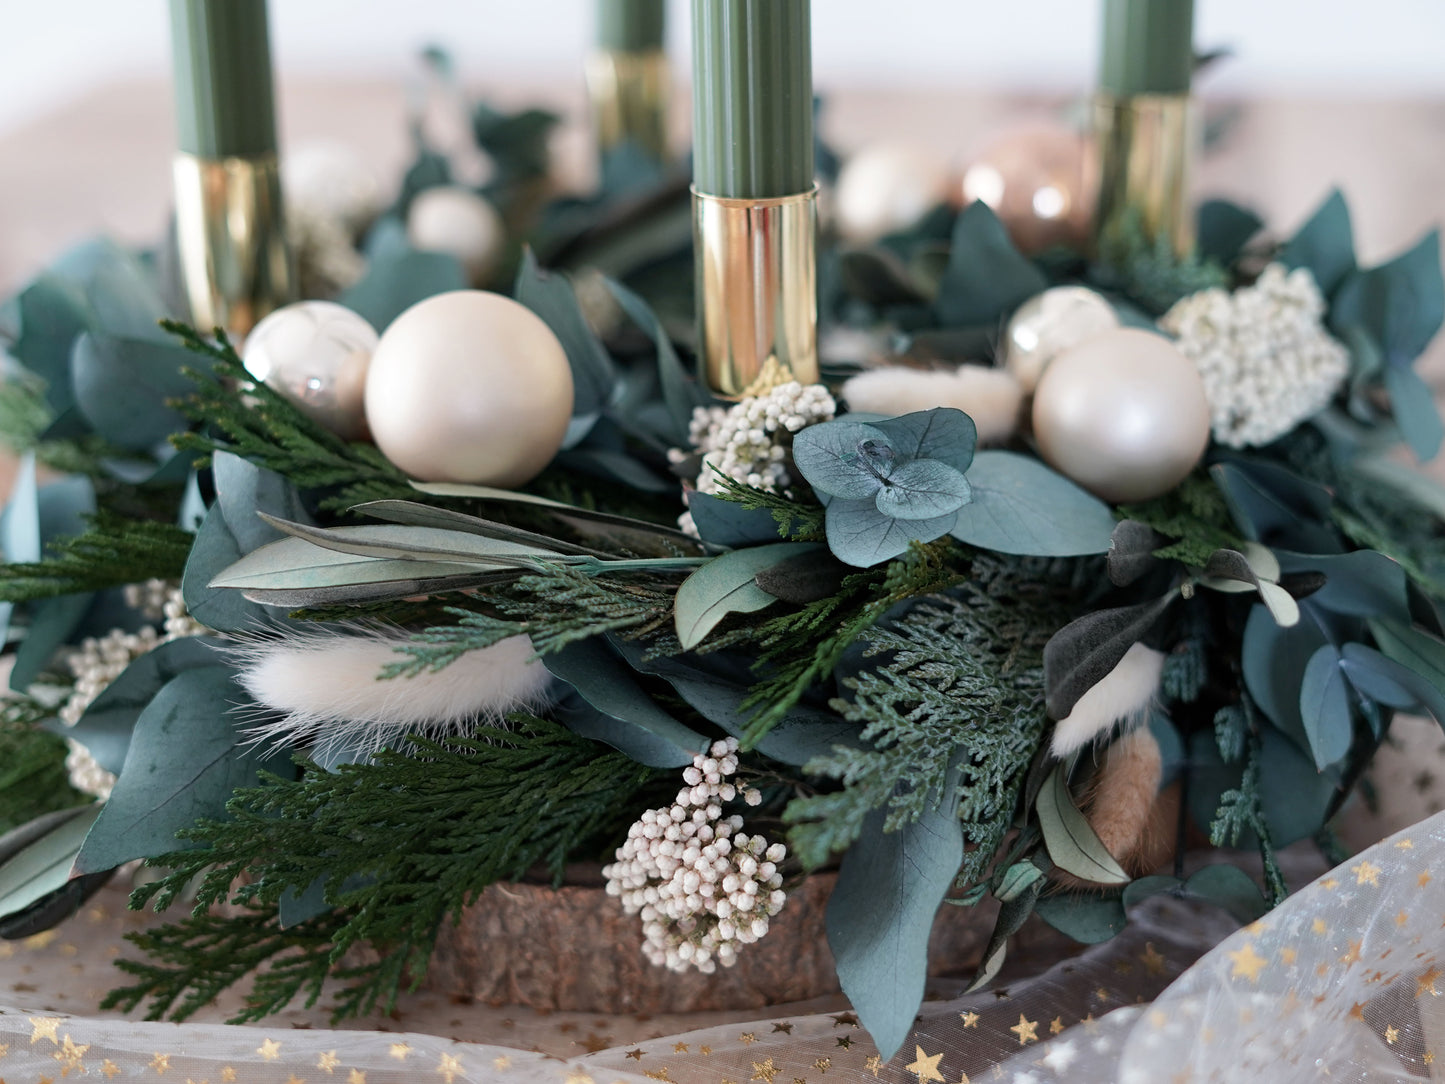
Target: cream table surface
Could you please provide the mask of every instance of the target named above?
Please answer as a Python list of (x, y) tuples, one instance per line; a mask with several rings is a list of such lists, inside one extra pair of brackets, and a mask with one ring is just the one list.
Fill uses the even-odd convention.
[[(1445, 216), (1445, 101), (1368, 101), (1272, 100), (1212, 104), (1233, 117), (1226, 137), (1201, 164), (1199, 193), (1226, 196), (1256, 208), (1275, 230), (1286, 234), (1336, 185), (1344, 188), (1354, 217), (1358, 251), (1367, 263), (1389, 257)], [(172, 123), (166, 85), (143, 82), (110, 86), (0, 139), (0, 295), (6, 294), (69, 244), (102, 232), (136, 243), (154, 241), (166, 218)], [(942, 88), (932, 93), (846, 88), (828, 96), (825, 133), (844, 152), (876, 139), (932, 143), (938, 153), (959, 161), (1015, 119), (1057, 113), (1061, 103)], [(100, 995), (120, 978), (108, 962), (122, 951), (121, 933), (147, 920), (124, 910), (122, 888), (113, 885), (71, 922), (26, 942), (0, 945), (0, 1001), (66, 1013), (93, 1014)], [(686, 1018), (599, 1017), (465, 1005), (436, 994), (407, 998), (396, 1016), (358, 1021), (356, 1026), (499, 1041), (567, 1056), (687, 1030)], [(284, 142), (291, 148), (326, 140), (350, 146), (384, 178), (395, 177), (409, 156), (402, 85), (297, 81), (282, 86)], [(1378, 815), (1357, 809), (1347, 818), (1346, 835), (1360, 847), (1445, 806), (1445, 742), (1434, 724), (1402, 719), (1397, 728), (1398, 749), (1385, 752), (1374, 774), (1381, 803)], [(579, 188), (589, 181), (589, 154), (577, 87), (475, 88), (498, 105), (548, 104), (570, 118), (555, 142), (560, 175)], [(277, 1028), (324, 1026), (325, 1012), (295, 1008), (274, 1020)], [(1445, 384), (1445, 348), (1437, 341), (1423, 365), (1437, 388)], [(235, 1003), (204, 1012), (202, 1019), (223, 1020)], [(681, 142), (687, 111), (679, 107), (675, 120)], [(1445, 480), (1445, 467), (1435, 464), (1431, 471)]]

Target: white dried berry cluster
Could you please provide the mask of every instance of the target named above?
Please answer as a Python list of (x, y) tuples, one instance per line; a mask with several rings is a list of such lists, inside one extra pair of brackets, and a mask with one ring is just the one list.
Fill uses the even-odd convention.
[(367, 267), (366, 259), (356, 250), (344, 221), (339, 217), (313, 205), (302, 204), (287, 206), (286, 223), (287, 238), (296, 259), (300, 290), (304, 296), (331, 297), (359, 281)]
[[(164, 620), (163, 631), (147, 625), (134, 634), (118, 628), (99, 638), (86, 638), (65, 660), (75, 680), (71, 695), (59, 710), (59, 718), (67, 726), (75, 726), (91, 703), (136, 659), (163, 643), (206, 632), (206, 628), (189, 615), (177, 585), (164, 580), (152, 580), (145, 583), (127, 586), (125, 593), (126, 602), (151, 620)], [(116, 777), (101, 766), (82, 743), (68, 737), (69, 752), (65, 761), (71, 784), (75, 789), (102, 799), (108, 799)]]
[(1349, 351), (1324, 330), (1325, 302), (1308, 269), (1288, 270), (1280, 263), (1269, 264), (1254, 285), (1230, 292), (1215, 287), (1182, 298), (1159, 321), (1161, 328), (1177, 337), (1179, 347), (1199, 368), (1211, 409), (1214, 439), (1233, 448), (1268, 444), (1324, 408), (1344, 382), (1349, 370)]
[[(604, 868), (607, 894), (619, 897), (627, 914), (641, 914), (645, 939), (644, 952), (653, 964), (681, 972), (693, 967), (706, 974), (735, 963), (739, 947), (757, 941), (768, 932), (770, 918), (780, 911), (786, 899), (778, 866), (786, 856), (786, 848), (759, 835), (746, 835), (740, 815), (722, 816), (722, 804), (738, 797), (738, 789), (726, 780), (737, 771), (737, 740), (730, 738), (697, 755), (684, 773), (685, 786), (671, 807), (648, 811), (630, 828), (627, 840), (616, 854), (617, 862)], [(748, 805), (759, 804), (762, 794), (752, 788), (741, 793)]]
[[(695, 484), (699, 491), (710, 494), (719, 491), (715, 471), (752, 487), (773, 492), (785, 491), (792, 481), (786, 466), (793, 435), (807, 426), (833, 418), (837, 404), (824, 386), (788, 381), (759, 396), (746, 398), (728, 407), (695, 408), (688, 436), (695, 449), (703, 454), (702, 468)], [(673, 452), (675, 462), (685, 458), (685, 453)]]

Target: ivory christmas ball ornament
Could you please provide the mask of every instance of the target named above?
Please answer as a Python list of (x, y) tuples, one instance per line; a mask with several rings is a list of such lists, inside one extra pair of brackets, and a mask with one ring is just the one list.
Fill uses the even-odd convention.
[(376, 332), (364, 317), (341, 305), (325, 301), (303, 301), (280, 308), (263, 319), (246, 337), (241, 357), (248, 373), (296, 405), (304, 414), (347, 440), (365, 439), (366, 427), (363, 401), (369, 363), (379, 340)]
[(840, 232), (850, 241), (867, 242), (912, 225), (946, 197), (949, 178), (945, 163), (925, 150), (907, 145), (883, 144), (864, 148), (847, 160), (839, 175), (834, 196), (834, 211)]
[(462, 264), (472, 285), (483, 285), (497, 268), (505, 243), (505, 226), (500, 216), (489, 201), (469, 189), (458, 186), (440, 186), (426, 189), (413, 198), (407, 217), (408, 239), (414, 248), (448, 253), (456, 257)]
[(1047, 365), (1062, 352), (1097, 334), (1119, 327), (1119, 320), (1112, 306), (1101, 296), (1088, 288), (1077, 286), (1061, 286), (1048, 289), (1023, 303), (1008, 322), (1003, 342), (1003, 363), (1028, 393), (1033, 391)]
[(526, 307), (500, 294), (469, 290), (438, 294), (407, 309), (388, 327), (374, 353), (366, 386), (366, 415), (377, 446), (399, 468), (417, 480), (515, 487), (531, 479), (548, 464), (561, 446), (572, 413), (574, 389), (570, 366), (561, 343), (547, 325)]
[(1210, 434), (1210, 412), (1201, 378), (1193, 363), (1167, 338), (1141, 329), (1121, 328), (1097, 335), (1059, 355), (1047, 368), (1036, 389), (1032, 414), (1034, 433), (1041, 456), (1057, 470), (1100, 497), (1115, 503), (1147, 500), (1169, 491), (1186, 477), (1204, 454)]

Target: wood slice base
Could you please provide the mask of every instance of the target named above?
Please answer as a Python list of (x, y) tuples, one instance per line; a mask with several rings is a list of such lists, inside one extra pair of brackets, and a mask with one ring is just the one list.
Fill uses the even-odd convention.
[[(651, 965), (643, 955), (640, 919), (625, 914), (617, 900), (598, 887), (517, 885), (493, 885), (463, 913), (460, 923), (443, 927), (424, 982), (428, 988), (493, 1004), (518, 1004), (540, 1009), (605, 1013), (668, 1013), (749, 1009), (808, 1000), (840, 991), (825, 933), (824, 912), (837, 874), (812, 874), (793, 891), (762, 942), (742, 948), (735, 966), (705, 976), (695, 971), (679, 974)], [(997, 907), (984, 904), (974, 908), (944, 906), (932, 930), (929, 955), (932, 975), (964, 974), (976, 967), (993, 927)]]

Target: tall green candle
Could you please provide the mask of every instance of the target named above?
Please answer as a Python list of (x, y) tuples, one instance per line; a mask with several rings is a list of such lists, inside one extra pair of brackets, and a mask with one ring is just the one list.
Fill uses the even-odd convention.
[(701, 193), (728, 198), (749, 199), (776, 197), (810, 191), (814, 184), (813, 114), (810, 0), (693, 0), (694, 102), (694, 187)]
[(665, 0), (597, 0), (596, 14), (597, 24), (597, 48), (613, 52), (640, 53), (663, 48), (665, 28)]
[(1189, 92), (1193, 66), (1193, 0), (1104, 0), (1102, 47), (1098, 85), (1102, 92), (1122, 97), (1144, 94), (1176, 94)]
[(266, 0), (170, 0), (176, 112), (179, 150), (206, 158), (253, 156), (275, 151), (277, 145), (273, 85), (267, 19)]

